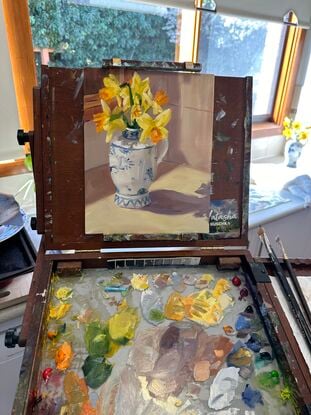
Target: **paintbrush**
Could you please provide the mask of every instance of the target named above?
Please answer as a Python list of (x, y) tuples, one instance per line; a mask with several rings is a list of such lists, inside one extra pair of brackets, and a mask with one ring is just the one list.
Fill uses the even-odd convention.
[(266, 249), (273, 265), (275, 270), (275, 274), (279, 282), (284, 295), (290, 307), (292, 313), (297, 322), (298, 325), (310, 351), (311, 351), (311, 331), (309, 326), (307, 323), (298, 303), (290, 286), (284, 273), (281, 265), (275, 253), (265, 232), (263, 228), (260, 226), (257, 232), (259, 237)]
[(305, 297), (302, 291), (301, 287), (299, 283), (296, 275), (289, 260), (285, 250), (282, 242), (279, 236), (276, 237), (276, 242), (280, 245), (283, 256), (284, 262), (286, 266), (290, 279), (292, 282), (294, 286), (302, 306), (304, 312), (310, 326), (311, 328), (311, 312)]

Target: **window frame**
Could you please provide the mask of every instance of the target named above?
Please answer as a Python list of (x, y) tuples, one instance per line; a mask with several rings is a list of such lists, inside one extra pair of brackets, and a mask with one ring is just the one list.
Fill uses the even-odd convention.
[[(272, 111), (267, 120), (263, 121), (253, 121), (252, 128), (252, 138), (258, 138), (278, 135), (281, 134), (283, 121), (285, 116), (296, 111), (292, 107), (295, 91), (295, 82), (298, 74), (299, 64), (303, 51), (303, 47), (306, 35), (306, 29), (292, 25), (287, 25), (280, 64), (280, 68), (273, 101)], [(199, 40), (202, 11), (198, 9), (196, 11), (195, 25), (193, 29), (193, 61), (197, 63), (199, 50)], [(197, 8), (202, 7), (203, 0), (197, 0)]]

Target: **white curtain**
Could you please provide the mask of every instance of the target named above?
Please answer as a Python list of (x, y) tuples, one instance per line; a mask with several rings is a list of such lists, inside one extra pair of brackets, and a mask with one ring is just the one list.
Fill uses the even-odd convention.
[[(298, 18), (299, 25), (306, 28), (310, 28), (311, 16), (311, 0), (215, 0), (218, 13), (230, 14), (267, 20), (271, 21), (282, 22), (284, 15), (293, 10)], [(191, 9), (194, 9), (195, 0), (133, 0), (141, 3), (154, 4), (171, 7)]]

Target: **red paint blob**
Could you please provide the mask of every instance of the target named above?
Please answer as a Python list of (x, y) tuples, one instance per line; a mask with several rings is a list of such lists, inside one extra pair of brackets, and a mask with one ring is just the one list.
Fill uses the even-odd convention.
[(246, 297), (247, 297), (249, 293), (248, 292), (247, 288), (243, 288), (242, 290), (241, 288), (239, 300), (241, 300)]
[(241, 284), (241, 280), (238, 276), (234, 276), (232, 279), (232, 284), (237, 287), (239, 287)]
[(47, 368), (42, 372), (42, 376), (43, 380), (47, 383), (52, 374), (53, 370), (53, 369), (49, 367)]

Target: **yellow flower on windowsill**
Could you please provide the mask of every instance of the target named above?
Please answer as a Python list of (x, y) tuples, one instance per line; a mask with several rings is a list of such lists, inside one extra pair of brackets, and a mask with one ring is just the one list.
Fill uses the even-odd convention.
[(282, 134), (287, 141), (291, 140), (299, 142), (303, 145), (306, 143), (309, 136), (309, 131), (310, 127), (308, 127), (304, 129), (302, 129), (302, 125), (300, 121), (293, 120), (289, 117), (285, 117), (283, 124), (284, 130), (283, 128)]
[(149, 138), (151, 139), (152, 143), (156, 144), (162, 140), (167, 139), (168, 135), (168, 131), (165, 127), (171, 119), (171, 110), (167, 109), (159, 114), (154, 120), (150, 115), (146, 113), (141, 116), (137, 121), (138, 125), (142, 128), (142, 131), (140, 139), (141, 142), (145, 142)]

